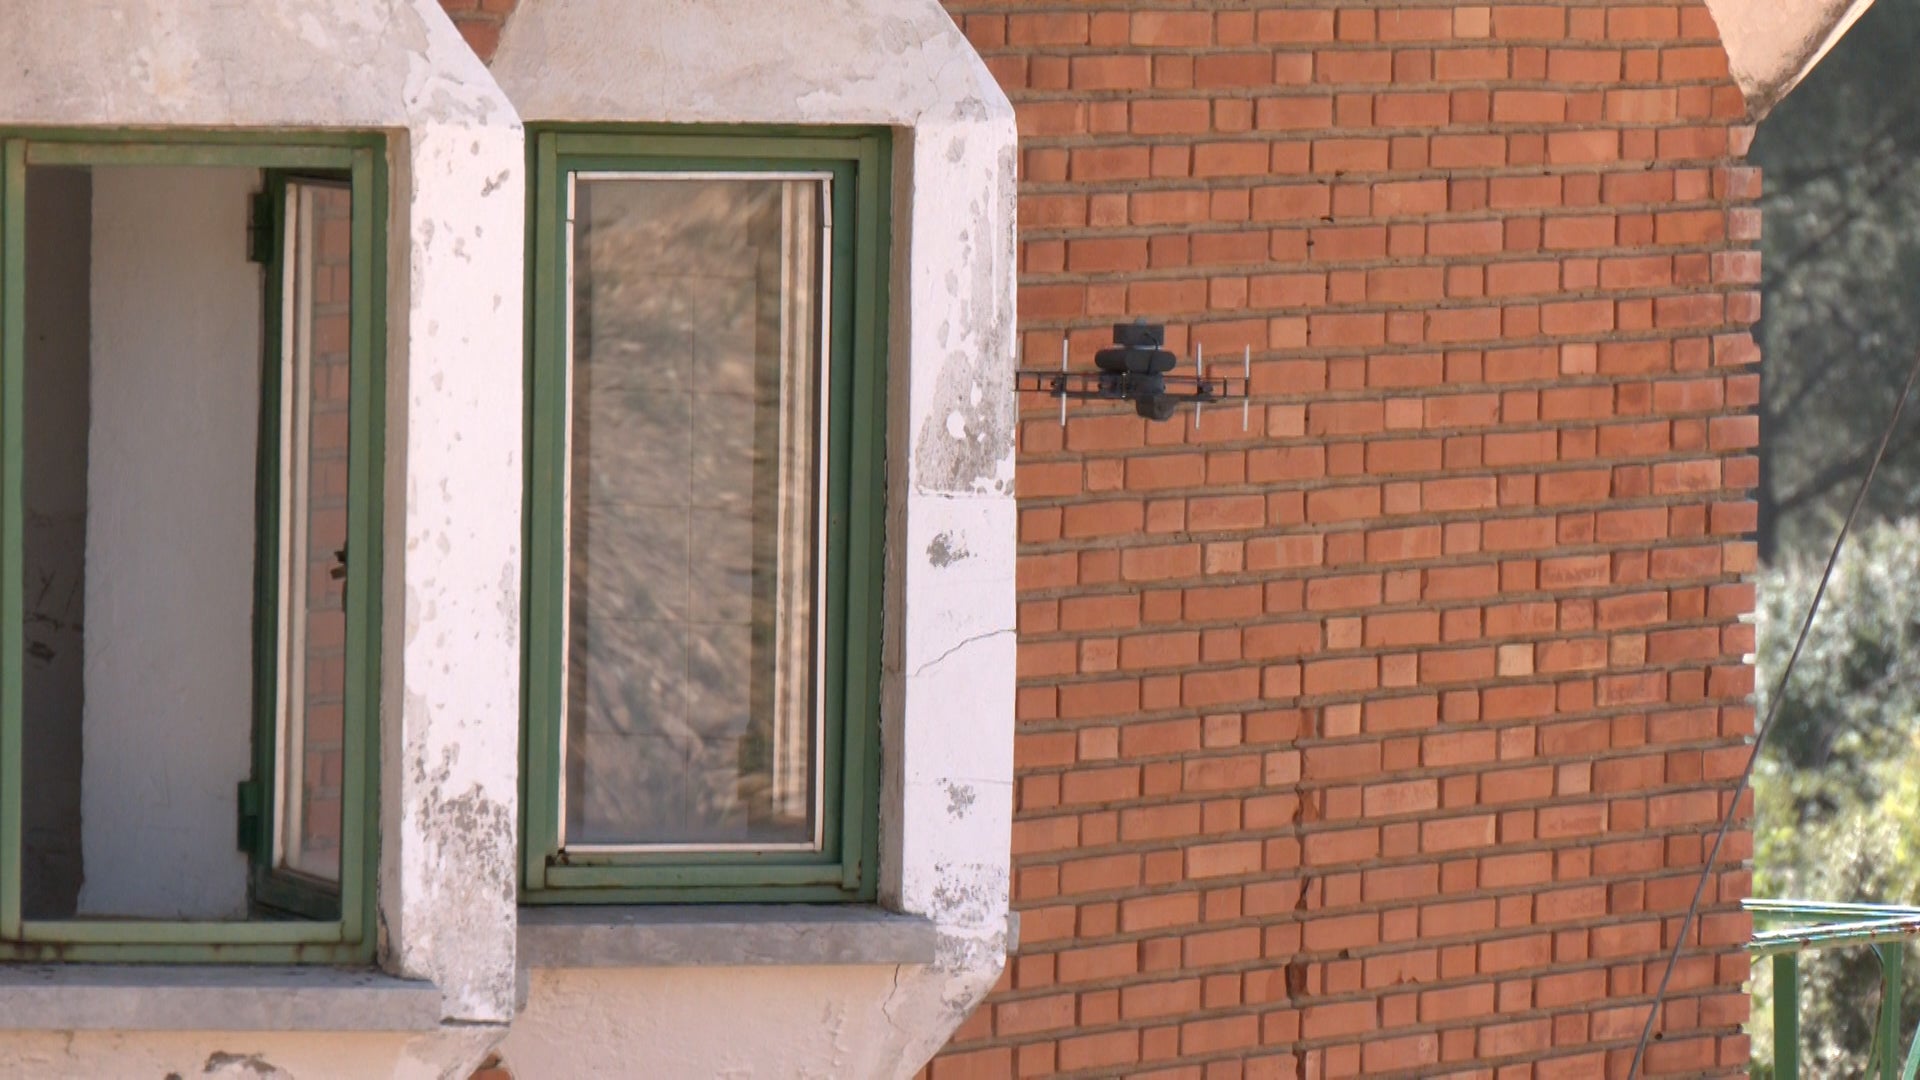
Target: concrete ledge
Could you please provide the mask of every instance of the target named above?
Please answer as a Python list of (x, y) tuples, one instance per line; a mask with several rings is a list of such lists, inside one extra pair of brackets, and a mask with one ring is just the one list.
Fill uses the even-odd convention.
[(0, 1031), (263, 1031), (420, 1032), (437, 1030), (441, 1023), (441, 993), (433, 984), (371, 972), (320, 968), (179, 966), (113, 966), (76, 964), (53, 966), (0, 966)]
[(939, 935), (931, 919), (865, 907), (720, 905), (679, 907), (665, 905), (622, 907), (522, 907), (519, 920), (518, 953), (521, 967), (547, 969), (622, 967), (929, 964), (935, 956)]

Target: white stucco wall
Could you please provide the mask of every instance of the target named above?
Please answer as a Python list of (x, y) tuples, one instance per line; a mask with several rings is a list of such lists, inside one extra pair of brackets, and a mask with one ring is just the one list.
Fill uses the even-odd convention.
[(513, 1015), (519, 716), (523, 360), (524, 143), (520, 128), (472, 122), (416, 126), (394, 204), (394, 281), (389, 303), (390, 354), (407, 358), (389, 366), (388, 543), (381, 818), (381, 897), (394, 971), (441, 985), (449, 1019), (502, 1023)]
[[(448, 1072), (448, 1060), (477, 1061), (485, 1057), (487, 1040), (484, 1031), (427, 1037), (384, 1033), (349, 1037), (334, 1033), (232, 1033), (213, 1040), (191, 1034), (151, 1032), (47, 1033), (12, 1035), (0, 1040), (0, 1075), (22, 1078), (90, 1077), (105, 1080), (156, 1080), (172, 1075), (205, 1080), (327, 1080), (331, 1078), (392, 1078), (396, 1080), (461, 1080), (468, 1071), (457, 1066)], [(447, 1053), (448, 1043), (462, 1047), (458, 1054)]]
[[(918, 1016), (896, 1017), (891, 1011), (897, 968), (890, 966), (840, 966), (832, 967), (723, 967), (536, 971), (531, 974), (528, 1003), (504, 1048), (505, 1060), (517, 1080), (545, 1077), (808, 1077), (835, 1080), (910, 1074), (920, 1063)], [(922, 969), (911, 970), (914, 979), (925, 978)]]
[(527, 1008), (501, 1049), (518, 1078), (621, 1073), (646, 1060), (652, 1076), (772, 1075), (907, 1076), (932, 1055), (990, 988), (1005, 963), (1014, 703), (1014, 257), (1016, 138), (1012, 110), (986, 68), (935, 0), (522, 0), (497, 52), (492, 71), (528, 124), (649, 122), (885, 125), (895, 133), (894, 262), (889, 353), (887, 609), (883, 680), (881, 904), (932, 919), (940, 934), (933, 965), (534, 971)]
[(1705, 0), (1720, 31), (1731, 71), (1756, 118), (1763, 115), (1805, 77), (1870, 6), (1874, 0)]
[(84, 702), (81, 822), (85, 878), (79, 897), (79, 915), (195, 919), (245, 918), (248, 862), (234, 844), (235, 786), (250, 776), (255, 458), (259, 415), (262, 306), (260, 269), (245, 259), (249, 196), (258, 186), (257, 170), (225, 168), (102, 168), (93, 180), (91, 402), (87, 487)]

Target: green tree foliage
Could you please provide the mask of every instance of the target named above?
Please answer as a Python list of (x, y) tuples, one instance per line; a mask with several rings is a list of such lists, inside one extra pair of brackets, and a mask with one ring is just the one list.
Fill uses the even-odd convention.
[[(1854, 495), (1920, 348), (1920, 102), (1909, 89), (1920, 44), (1920, 0), (1878, 0), (1810, 75), (1760, 124), (1749, 159), (1763, 169), (1763, 317), (1754, 332), (1762, 348), (1760, 545), (1768, 570), (1760, 578), (1757, 667), (1762, 715), (1790, 651), (1840, 519)], [(1868, 522), (1855, 534), (1780, 706), (1779, 721), (1755, 771), (1755, 894), (1773, 898), (1920, 904), (1920, 589), (1920, 408), (1911, 402), (1867, 500)], [(1872, 950), (1853, 948), (1803, 957), (1801, 1007), (1804, 1076), (1864, 1076), (1879, 996), (1879, 972)], [(1755, 1076), (1771, 1074), (1770, 985), (1763, 964), (1755, 972)], [(1903, 1035), (1920, 1022), (1920, 965), (1910, 958)]]
[[(1762, 348), (1760, 538), (1763, 559), (1822, 548), (1833, 534), (1892, 410), (1895, 398), (1920, 349), (1920, 101), (1912, 92), (1915, 55), (1920, 55), (1920, 1), (1879, 0), (1808, 77), (1760, 123), (1749, 159), (1763, 169), (1763, 316), (1754, 333)], [(1875, 516), (1896, 517), (1920, 512), (1920, 410), (1910, 410), (1868, 504)]]
[[(1920, 683), (1920, 520), (1874, 523), (1856, 531), (1843, 554), (1799, 661), (1781, 697), (1775, 729), (1764, 749), (1755, 775), (1755, 894), (1771, 898), (1920, 905)], [(1871, 949), (1853, 948), (1803, 956), (1801, 1004), (1804, 1076), (1864, 1076), (1879, 1001), (1879, 969)], [(1760, 576), (1757, 657), (1760, 715), (1766, 711), (1818, 582), (1824, 560), (1791, 557)], [(1757, 1076), (1770, 1075), (1771, 989), (1763, 969), (1757, 969), (1753, 1033)], [(1920, 1022), (1920, 965), (1908, 964), (1903, 1038)]]

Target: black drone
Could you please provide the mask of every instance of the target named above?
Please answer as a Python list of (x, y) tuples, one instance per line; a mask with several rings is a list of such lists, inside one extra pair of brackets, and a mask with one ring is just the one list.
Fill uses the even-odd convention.
[(1095, 356), (1096, 372), (1068, 372), (1066, 346), (1063, 340), (1061, 371), (1023, 370), (1017, 373), (1017, 390), (1042, 392), (1062, 400), (1062, 423), (1067, 399), (1132, 401), (1137, 415), (1155, 421), (1169, 420), (1182, 404), (1193, 403), (1197, 419), (1202, 404), (1241, 400), (1244, 426), (1251, 350), (1243, 358), (1244, 376), (1238, 380), (1206, 377), (1202, 357), (1196, 355), (1194, 376), (1171, 375), (1178, 361), (1174, 353), (1164, 348), (1165, 326), (1140, 321), (1113, 325), (1113, 347), (1099, 350)]

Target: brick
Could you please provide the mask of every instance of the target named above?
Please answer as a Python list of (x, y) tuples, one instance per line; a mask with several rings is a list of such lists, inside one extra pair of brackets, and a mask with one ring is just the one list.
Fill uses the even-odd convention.
[(1141, 55), (1121, 55), (1117, 56), (1075, 56), (1070, 63), (1070, 84), (1074, 89), (1091, 91), (1143, 89), (1151, 83), (1151, 65), (1148, 57)]
[(1310, 1039), (1349, 1038), (1376, 1030), (1376, 1008), (1370, 1001), (1338, 1004), (1309, 1005), (1302, 1010), (1301, 1026), (1303, 1035)]
[(1212, 21), (1206, 13), (1184, 13), (1161, 11), (1137, 11), (1131, 15), (1129, 39), (1132, 45), (1156, 47), (1182, 47), (1205, 46), (1211, 43)]
[(1117, 943), (1107, 945), (1066, 951), (1058, 955), (1059, 978), (1062, 984), (1112, 978), (1134, 973), (1139, 970), (1138, 947), (1131, 943)]
[(1139, 1033), (1135, 1031), (1116, 1031), (1096, 1035), (1080, 1036), (1063, 1039), (1059, 1042), (1058, 1061), (1061, 1069), (1090, 1069), (1115, 1066), (1137, 1061), (1140, 1053)]
[(1009, 46), (1049, 46), (1086, 44), (1089, 39), (1089, 19), (1084, 13), (1011, 14), (1008, 18), (1006, 34)]

